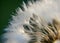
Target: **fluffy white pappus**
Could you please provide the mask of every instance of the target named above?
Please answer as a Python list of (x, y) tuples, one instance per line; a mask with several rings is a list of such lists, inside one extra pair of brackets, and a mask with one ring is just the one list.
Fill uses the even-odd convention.
[[(12, 16), (12, 18), (14, 20), (10, 21), (10, 24), (9, 27), (4, 30), (7, 31), (3, 36), (3, 39), (6, 40), (3, 43), (44, 43), (44, 42), (39, 42), (39, 40), (40, 40), (42, 35), (40, 36), (40, 35), (37, 36), (38, 39), (37, 40), (38, 40), (38, 42), (29, 42), (32, 39), (31, 36), (29, 34), (30, 34), (29, 32), (27, 33), (23, 26), (24, 24), (31, 25), (29, 23), (31, 17), (34, 18), (33, 20), (35, 20), (37, 23), (34, 24), (38, 24), (38, 27), (42, 28), (41, 27), (44, 27), (42, 26), (42, 23), (44, 26), (47, 25), (47, 23), (52, 23), (53, 22), (53, 19), (56, 19), (58, 22), (60, 22), (60, 0), (37, 0), (36, 2), (28, 2), (28, 5), (26, 5), (25, 3), (23, 3), (24, 12), (21, 8), (18, 8), (18, 10), (15, 11), (17, 12), (16, 16)], [(29, 28), (29, 29), (31, 33), (35, 33), (32, 31), (32, 29)], [(36, 31), (38, 31), (37, 28)], [(55, 34), (51, 32), (52, 34)], [(46, 42), (46, 43), (49, 43), (49, 42)], [(36, 15), (36, 17), (34, 15)], [(36, 19), (36, 17), (38, 18)], [(33, 26), (31, 26), (33, 28)], [(48, 28), (47, 26), (46, 28)], [(36, 33), (37, 35), (38, 33)], [(58, 43), (60, 43), (59, 41)], [(49, 31), (49, 29), (48, 30)], [(40, 34), (42, 34), (40, 33)], [(44, 34), (43, 34), (45, 36)], [(33, 16), (34, 16), (34, 17)], [(38, 17), (37, 16), (38, 16)], [(35, 17), (35, 18), (34, 18)], [(31, 19), (32, 20), (32, 19)], [(35, 19), (36, 19), (36, 20)], [(41, 19), (42, 19), (42, 20)], [(33, 22), (33, 21), (32, 21)], [(60, 29), (59, 29), (60, 30)], [(60, 33), (60, 32), (59, 33)], [(39, 37), (40, 37), (40, 38)], [(55, 42), (54, 42), (55, 43)], [(57, 42), (56, 43), (57, 43)]]

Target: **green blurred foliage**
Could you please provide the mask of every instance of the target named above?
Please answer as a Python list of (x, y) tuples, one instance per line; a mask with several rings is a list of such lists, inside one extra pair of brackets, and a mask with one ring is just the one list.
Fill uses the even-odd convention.
[[(11, 18), (12, 12), (16, 11), (15, 10), (15, 9), (19, 8), (17, 7), (21, 5), (23, 0), (4, 0), (0, 0), (0, 36), (3, 32), (4, 34), (3, 29), (6, 28), (8, 25), (8, 23)], [(25, 0), (23, 1), (27, 2), (27, 0)]]

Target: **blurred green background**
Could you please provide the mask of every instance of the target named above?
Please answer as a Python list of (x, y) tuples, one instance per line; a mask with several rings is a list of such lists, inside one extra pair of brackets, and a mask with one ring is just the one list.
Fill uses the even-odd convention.
[(16, 8), (17, 9), (19, 5), (21, 8), (22, 1), (28, 2), (26, 1), (28, 0), (0, 0), (0, 35), (4, 33), (3, 30), (5, 27), (6, 29), (6, 25), (7, 26), (9, 21), (11, 18), (12, 12), (14, 12)]

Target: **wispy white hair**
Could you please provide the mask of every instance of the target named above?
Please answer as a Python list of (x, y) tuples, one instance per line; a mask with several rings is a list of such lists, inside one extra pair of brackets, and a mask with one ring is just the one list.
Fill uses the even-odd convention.
[[(23, 3), (24, 12), (21, 8), (19, 8), (16, 11), (17, 13), (16, 16), (13, 15), (12, 18), (14, 20), (10, 21), (10, 25), (8, 26), (8, 28), (5, 29), (5, 31), (8, 31), (3, 35), (3, 39), (6, 40), (3, 43), (30, 43), (29, 41), (30, 41), (33, 37), (31, 38), (31, 35), (30, 35), (32, 33), (32, 34), (37, 31), (37, 33), (35, 33), (36, 38), (37, 37), (37, 40), (38, 42), (35, 43), (44, 43), (44, 42), (39, 42), (44, 39), (43, 37), (45, 37), (45, 34), (43, 34), (43, 37), (42, 37), (42, 31), (40, 31), (41, 29), (40, 28), (42, 28), (43, 27), (43, 28), (47, 28), (49, 32), (48, 32), (50, 34), (51, 33), (54, 36), (55, 33), (52, 32), (50, 32), (50, 30), (48, 29), (48, 23), (52, 24), (53, 23), (53, 20), (57, 20), (58, 22), (60, 22), (60, 0), (36, 0), (36, 2), (33, 1), (33, 2), (28, 2), (28, 4), (27, 5), (25, 3)], [(33, 26), (30, 26), (31, 25), (30, 23), (32, 23), (32, 24), (36, 24), (39, 28), (33, 31), (31, 28), (35, 28)], [(29, 28), (29, 30), (27, 30), (25, 29), (26, 26), (25, 26), (25, 24), (31, 27)], [(45, 27), (43, 27), (44, 25)], [(35, 20), (35, 23), (34, 20)], [(46, 38), (45, 39), (47, 40)], [(30, 42), (33, 43), (33, 42)], [(59, 31), (58, 31), (60, 33)], [(38, 34), (38, 33), (40, 33)], [(39, 35), (39, 34), (41, 34)], [(33, 21), (32, 21), (33, 20)], [(28, 28), (28, 27), (27, 27)], [(40, 29), (40, 30), (39, 30)], [(59, 30), (60, 30), (60, 29)], [(55, 31), (56, 32), (56, 31)], [(45, 33), (45, 32), (44, 32)], [(42, 38), (41, 37), (42, 37)], [(59, 43), (60, 43), (60, 42)]]

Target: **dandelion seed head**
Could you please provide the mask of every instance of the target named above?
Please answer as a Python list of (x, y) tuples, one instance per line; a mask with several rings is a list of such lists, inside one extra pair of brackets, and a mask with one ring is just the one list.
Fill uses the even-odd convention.
[[(5, 29), (6, 32), (3, 36), (3, 40), (6, 40), (2, 43), (60, 43), (60, 4), (59, 6), (60, 1), (58, 0), (36, 0), (36, 2), (32, 1), (34, 2), (29, 2), (29, 0), (27, 6), (23, 1), (23, 5), (22, 5), (24, 9), (23, 11), (19, 6), (18, 10), (16, 10), (16, 16), (13, 15), (12, 18), (14, 20), (10, 21), (10, 25)], [(59, 41), (56, 41), (57, 40)]]

